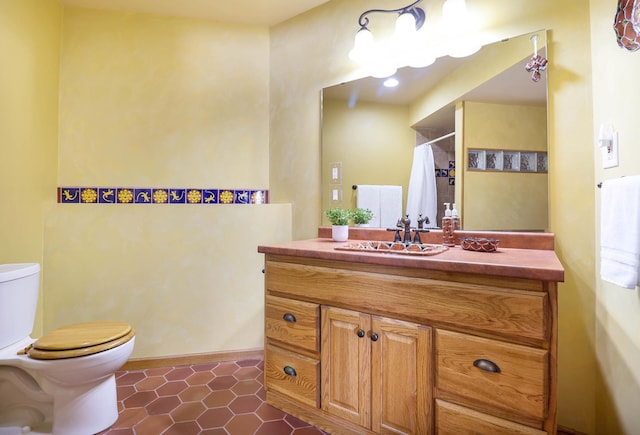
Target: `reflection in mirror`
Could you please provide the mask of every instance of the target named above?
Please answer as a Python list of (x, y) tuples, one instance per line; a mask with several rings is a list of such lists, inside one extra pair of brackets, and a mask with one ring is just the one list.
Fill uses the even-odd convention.
[[(536, 48), (541, 57), (546, 57), (546, 31), (541, 31), (489, 44), (469, 58), (439, 58), (434, 65), (420, 69), (404, 68), (395, 75), (400, 84), (394, 88), (384, 88), (383, 80), (369, 77), (322, 89), (322, 210), (335, 207), (355, 208), (358, 204), (357, 185), (402, 185), (402, 214), (407, 211), (407, 200), (415, 150), (424, 144), (430, 145), (434, 165), (436, 200), (423, 193), (417, 195), (435, 204), (435, 217), (429, 216), (432, 227), (440, 225), (445, 203), (456, 203), (465, 230), (545, 231), (548, 225), (547, 162), (546, 71), (541, 72), (539, 81), (532, 80), (532, 71), (525, 68), (534, 55), (534, 35), (537, 35)], [(418, 216), (410, 216), (414, 222)]]

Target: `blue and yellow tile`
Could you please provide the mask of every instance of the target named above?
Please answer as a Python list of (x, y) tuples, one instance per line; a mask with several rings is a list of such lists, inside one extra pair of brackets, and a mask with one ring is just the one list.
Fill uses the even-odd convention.
[(219, 203), (222, 204), (230, 204), (234, 203), (235, 196), (235, 192), (233, 190), (225, 189), (224, 190), (220, 190), (219, 195)]
[(116, 203), (117, 201), (116, 190), (115, 188), (98, 188), (98, 203)]
[(130, 188), (117, 188), (116, 197), (117, 195), (117, 203), (122, 204), (129, 204), (134, 203), (134, 189)]
[(186, 189), (177, 189), (171, 188), (173, 189), (169, 189), (169, 203), (174, 204), (182, 204), (186, 203)]
[(236, 190), (235, 193), (234, 203), (237, 204), (247, 204), (251, 203), (251, 192), (247, 190)]
[(202, 191), (203, 197), (203, 201), (201, 201), (205, 204), (218, 204), (218, 190), (216, 189), (203, 189)]
[(134, 194), (134, 202), (138, 204), (139, 203), (147, 204), (152, 202), (152, 189), (146, 188), (142, 188), (144, 189), (135, 189), (133, 190)]
[(152, 202), (155, 204), (165, 204), (169, 202), (169, 193), (168, 189), (164, 189), (160, 188), (161, 189), (151, 189), (152, 191)]
[(268, 203), (268, 189), (244, 189), (240, 190), (211, 188), (203, 189), (192, 188), (188, 189), (174, 188), (142, 188), (120, 187), (57, 187), (57, 203), (111, 204), (264, 204)]
[(187, 189), (186, 192), (186, 203), (191, 204), (201, 204), (203, 201), (203, 191), (200, 189)]
[(97, 188), (89, 187), (85, 187), (80, 190), (80, 202), (85, 203), (97, 203), (98, 199), (98, 190)]

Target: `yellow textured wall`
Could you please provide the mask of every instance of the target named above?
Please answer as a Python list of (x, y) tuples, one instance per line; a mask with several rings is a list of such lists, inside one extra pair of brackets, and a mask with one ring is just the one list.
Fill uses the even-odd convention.
[(491, 104), (467, 101), (463, 105), (463, 126), (462, 130), (463, 150), (457, 176), (461, 170), (463, 188), (462, 199), (455, 199), (458, 203), (462, 202), (462, 224), (464, 229), (546, 230), (548, 223), (548, 185), (546, 173), (467, 170), (469, 149), (487, 149), (547, 152), (546, 107), (534, 106)]
[[(640, 432), (640, 415), (637, 404), (640, 393), (640, 302), (637, 288), (633, 290), (625, 289), (599, 279), (599, 263), (598, 259), (596, 271), (597, 292), (596, 305), (596, 340), (595, 347), (599, 365), (598, 374), (601, 384), (597, 402), (600, 417), (597, 422), (597, 434), (634, 434)], [(603, 0), (591, 0), (591, 52), (593, 63), (593, 116), (592, 139), (597, 133), (600, 123), (610, 123), (619, 134), (619, 167), (603, 169), (601, 151), (594, 148), (594, 140), (584, 143), (595, 155), (595, 182), (621, 177), (640, 174), (640, 133), (635, 109), (636, 103), (635, 96), (640, 94), (640, 86), (637, 77), (640, 66), (640, 53), (627, 51), (617, 45), (612, 25), (615, 12), (615, 3)], [(594, 188), (596, 200), (596, 258), (599, 259), (600, 213), (599, 190)]]
[(290, 206), (286, 204), (254, 205), (131, 205), (115, 206), (56, 204), (47, 214), (45, 225), (45, 321), (52, 327), (76, 322), (103, 319), (122, 320), (133, 324), (137, 334), (134, 357), (183, 355), (220, 351), (262, 348), (264, 301), (263, 273), (264, 259), (256, 250), (257, 244), (274, 243), (290, 239)]
[[(331, 191), (330, 184), (331, 168), (330, 164), (338, 161), (342, 163), (342, 176), (343, 208), (355, 208), (357, 192), (352, 189), (352, 185), (367, 184), (403, 185), (403, 202), (406, 206), (406, 187), (409, 181), (409, 173), (406, 169), (411, 167), (416, 140), (416, 132), (410, 128), (408, 116), (408, 106), (379, 104), (359, 101), (352, 109), (345, 100), (323, 100), (323, 126), (322, 135), (323, 139), (322, 158), (324, 163), (323, 174), (323, 204), (331, 204)], [(324, 225), (330, 224), (324, 216)]]
[[(594, 380), (597, 369), (595, 356), (594, 197), (591, 96), (591, 61), (589, 51), (589, 8), (587, 2), (529, 1), (467, 0), (467, 6), (480, 26), (490, 33), (494, 40), (548, 28), (549, 132), (549, 153), (550, 230), (556, 234), (556, 250), (566, 270), (565, 281), (559, 288), (559, 420), (561, 424), (588, 433), (595, 433), (596, 409), (596, 384)], [(360, 13), (368, 9), (402, 7), (407, 2), (391, 0), (333, 0), (309, 13), (273, 27), (271, 34), (271, 107), (270, 184), (276, 199), (293, 203), (293, 233), (295, 238), (313, 237), (321, 218), (320, 193), (320, 111), (317, 94), (321, 88), (357, 77), (358, 73), (348, 58)]]
[[(528, 32), (524, 34), (516, 33), (507, 39), (502, 39), (483, 47), (477, 56), (465, 58), (463, 63), (440, 80), (437, 85), (422, 94), (412, 102), (410, 116), (413, 124), (420, 121), (454, 101), (459, 102), (466, 93), (472, 91), (477, 87), (518, 63), (524, 63), (523, 59), (531, 55), (533, 47), (530, 39), (534, 32)], [(546, 32), (543, 28), (535, 32), (538, 37), (538, 47), (539, 53), (543, 54), (546, 43)], [(518, 89), (525, 89), (529, 86), (542, 86), (542, 82), (534, 83), (528, 80), (528, 74), (523, 74), (523, 82), (518, 84)]]
[[(65, 7), (60, 86), (59, 186), (91, 186), (268, 189), (269, 108), (269, 36), (267, 27), (222, 24), (211, 21), (133, 13)], [(138, 331), (133, 357), (153, 357), (260, 348), (263, 344), (263, 257), (257, 253), (257, 245), (291, 239), (290, 205), (54, 204), (48, 207), (45, 223), (44, 282), (44, 317), (46, 330), (73, 322), (100, 319), (125, 320)]]
[[(47, 0), (1, 0), (0, 5), (0, 53), (2, 68), (0, 86), (0, 263), (32, 262), (43, 263), (43, 204), (55, 201), (58, 123), (58, 91), (60, 44), (62, 21), (62, 8), (58, 3)], [(42, 334), (42, 315), (38, 314), (34, 330), (34, 334)]]
[(221, 24), (210, 21), (124, 12), (104, 11), (67, 7), (65, 13), (60, 95), (60, 147), (59, 182), (63, 185), (118, 185), (145, 186), (258, 188), (268, 183), (268, 98), (269, 68), (268, 29), (264, 27)]

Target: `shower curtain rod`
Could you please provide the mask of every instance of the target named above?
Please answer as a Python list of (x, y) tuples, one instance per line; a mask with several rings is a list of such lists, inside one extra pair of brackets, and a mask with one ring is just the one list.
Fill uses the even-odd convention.
[(425, 143), (423, 144), (425, 145), (429, 145), (440, 141), (455, 135), (455, 131), (452, 132), (447, 134), (446, 134), (438, 138), (429, 141)]

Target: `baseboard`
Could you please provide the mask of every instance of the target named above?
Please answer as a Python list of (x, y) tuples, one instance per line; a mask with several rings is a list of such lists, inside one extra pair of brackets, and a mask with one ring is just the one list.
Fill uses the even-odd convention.
[(260, 359), (264, 358), (264, 348), (253, 349), (233, 351), (226, 351), (207, 353), (192, 354), (173, 356), (169, 356), (129, 359), (120, 370), (135, 370), (165, 367), (169, 367), (198, 364), (227, 361), (253, 359)]

